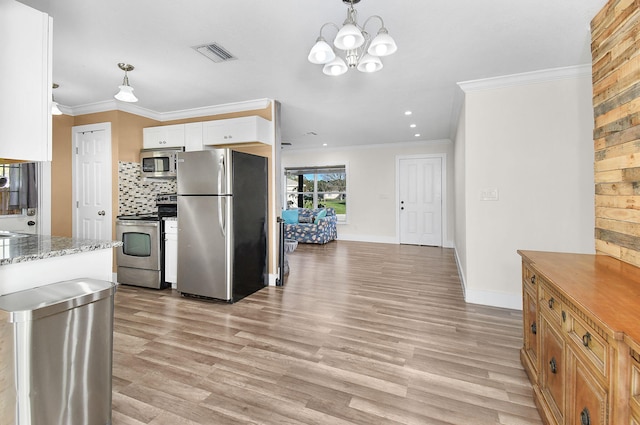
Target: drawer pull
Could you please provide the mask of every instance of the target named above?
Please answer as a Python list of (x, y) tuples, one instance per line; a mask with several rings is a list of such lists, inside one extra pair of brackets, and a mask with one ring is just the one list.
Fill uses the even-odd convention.
[(532, 275), (530, 279), (531, 284), (534, 285), (535, 285), (536, 281), (536, 276), (534, 275)]
[(562, 314), (562, 321), (565, 322), (566, 322), (566, 312), (563, 310), (561, 314)]
[(583, 334), (582, 340), (583, 344), (585, 347), (589, 347), (589, 344), (591, 340), (591, 335), (588, 331), (584, 336)]
[(553, 374), (556, 374), (557, 372), (557, 365), (556, 361), (554, 357), (552, 357), (552, 358), (549, 364), (550, 364), (550, 369)]
[(589, 425), (591, 424), (589, 411), (586, 406), (581, 412), (580, 416), (581, 424), (582, 425)]
[(553, 309), (555, 301), (553, 297), (549, 299), (548, 304), (549, 308), (552, 309)]
[(537, 327), (536, 322), (533, 322), (531, 325), (531, 331), (533, 335), (534, 333), (534, 336), (537, 332)]

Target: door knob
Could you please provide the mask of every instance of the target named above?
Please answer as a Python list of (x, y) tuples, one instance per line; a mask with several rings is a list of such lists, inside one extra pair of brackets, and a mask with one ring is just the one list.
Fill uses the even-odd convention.
[(107, 215), (106, 214), (104, 210), (102, 210), (98, 212), (98, 215), (103, 216)]

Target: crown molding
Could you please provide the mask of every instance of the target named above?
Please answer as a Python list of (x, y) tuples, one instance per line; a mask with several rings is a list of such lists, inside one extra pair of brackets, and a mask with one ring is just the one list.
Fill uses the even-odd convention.
[(75, 116), (117, 110), (126, 112), (141, 116), (162, 122), (174, 120), (191, 118), (252, 110), (263, 109), (269, 106), (271, 99), (261, 99), (230, 103), (176, 111), (164, 112), (158, 112), (143, 108), (135, 104), (111, 100), (72, 107), (63, 106), (62, 110), (69, 115)]
[(449, 139), (434, 139), (432, 140), (411, 141), (405, 142), (385, 143), (375, 144), (353, 145), (330, 147), (331, 146), (323, 147), (319, 147), (315, 146), (311, 147), (303, 147), (283, 146), (281, 153), (289, 152), (293, 153), (306, 152), (347, 151), (360, 150), (367, 150), (377, 148), (397, 148), (402, 147), (444, 145), (450, 144), (453, 142)]
[(580, 65), (542, 70), (496, 77), (458, 82), (457, 85), (466, 93), (477, 91), (511, 87), (515, 86), (547, 82), (572, 78), (591, 77), (592, 73), (591, 64)]

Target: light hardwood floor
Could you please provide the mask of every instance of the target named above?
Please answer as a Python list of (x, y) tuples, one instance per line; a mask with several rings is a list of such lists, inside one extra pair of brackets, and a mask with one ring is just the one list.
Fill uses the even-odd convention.
[(471, 424), (538, 425), (542, 423), (533, 403), (531, 386), (520, 363), (521, 312), (465, 304), (452, 249), (336, 241), (323, 246), (301, 244), (289, 257), (291, 271), (283, 287), (268, 287), (232, 305), (183, 298), (171, 290), (157, 291), (125, 286), (118, 287), (115, 304), (113, 386), (113, 424), (221, 424), (363, 424)]

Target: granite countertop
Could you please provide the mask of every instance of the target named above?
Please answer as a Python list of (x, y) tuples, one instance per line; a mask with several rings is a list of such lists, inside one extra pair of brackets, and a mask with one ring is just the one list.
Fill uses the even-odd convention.
[(103, 249), (109, 249), (123, 245), (121, 241), (81, 239), (53, 236), (29, 235), (24, 237), (4, 238), (0, 239), (0, 266), (38, 260), (48, 258), (74, 254)]

